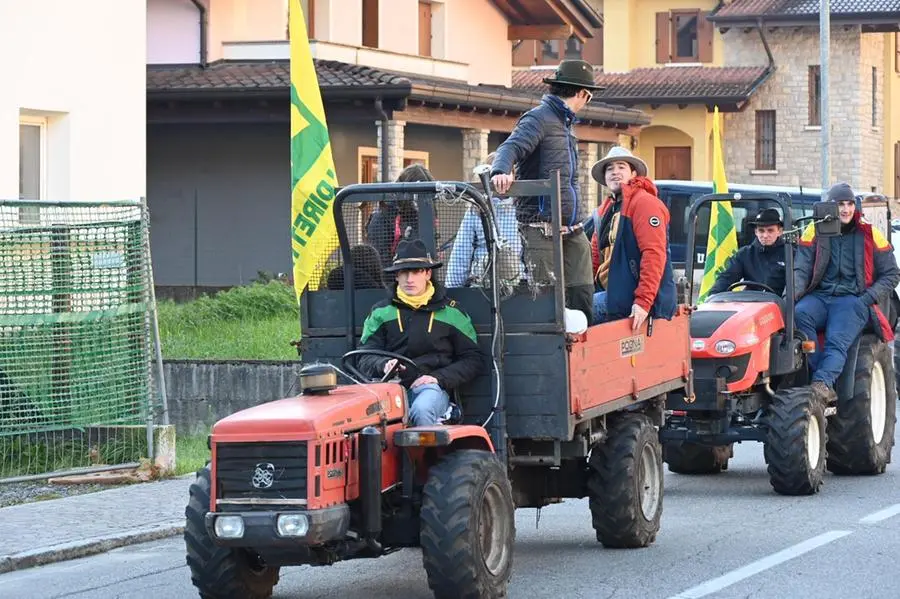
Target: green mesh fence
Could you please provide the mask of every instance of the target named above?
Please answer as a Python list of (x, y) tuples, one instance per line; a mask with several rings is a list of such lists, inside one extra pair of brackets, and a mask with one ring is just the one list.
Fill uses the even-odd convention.
[(147, 210), (141, 203), (56, 203), (9, 201), (0, 203), (0, 480), (64, 470), (135, 462), (149, 455), (147, 437), (152, 391), (150, 305), (150, 269)]

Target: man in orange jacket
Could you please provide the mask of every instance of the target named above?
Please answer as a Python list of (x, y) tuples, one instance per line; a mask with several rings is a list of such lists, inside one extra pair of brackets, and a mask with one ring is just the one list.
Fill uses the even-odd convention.
[(657, 195), (657, 188), (647, 176), (647, 164), (624, 148), (616, 146), (592, 167), (591, 176), (606, 186), (612, 193), (597, 210), (592, 245), (592, 256), (595, 283), (598, 290), (594, 296), (594, 324), (618, 318), (633, 318), (632, 329), (638, 331), (648, 317), (671, 319), (676, 310), (676, 293), (668, 240), (669, 211)]

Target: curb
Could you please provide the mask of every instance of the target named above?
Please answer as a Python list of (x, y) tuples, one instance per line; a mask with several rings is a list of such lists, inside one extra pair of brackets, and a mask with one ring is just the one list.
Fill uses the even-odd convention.
[(10, 555), (0, 556), (0, 574), (33, 567), (95, 555), (121, 547), (177, 536), (183, 533), (185, 523), (181, 520), (152, 527), (134, 529), (129, 531), (35, 549)]

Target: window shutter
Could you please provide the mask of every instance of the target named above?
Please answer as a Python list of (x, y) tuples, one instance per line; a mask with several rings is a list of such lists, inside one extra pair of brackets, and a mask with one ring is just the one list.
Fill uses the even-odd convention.
[(715, 29), (713, 23), (706, 18), (711, 13), (701, 11), (698, 15), (698, 30), (697, 34), (698, 52), (698, 60), (702, 63), (708, 63), (713, 61), (713, 42)]
[(656, 13), (656, 59), (657, 63), (665, 64), (671, 61), (670, 20), (670, 14), (667, 12)]
[(896, 142), (894, 146), (894, 197), (900, 200), (900, 142)]

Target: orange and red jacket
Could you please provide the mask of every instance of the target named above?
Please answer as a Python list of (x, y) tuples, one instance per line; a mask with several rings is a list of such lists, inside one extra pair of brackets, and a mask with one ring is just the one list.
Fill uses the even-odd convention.
[[(618, 229), (613, 245), (607, 287), (607, 310), (612, 317), (627, 317), (631, 312), (631, 305), (636, 304), (649, 312), (650, 316), (671, 319), (676, 310), (676, 293), (669, 246), (668, 231), (670, 217), (668, 209), (657, 196), (657, 189), (651, 180), (645, 177), (635, 177), (623, 186)], [(594, 274), (599, 269), (601, 260), (599, 249), (600, 226), (596, 226), (591, 243)], [(614, 197), (607, 197), (597, 211), (597, 223), (601, 223), (603, 216), (614, 206)]]

